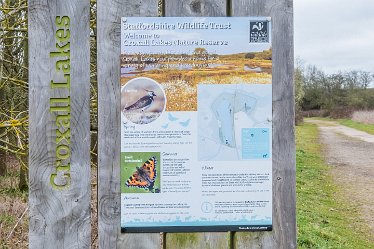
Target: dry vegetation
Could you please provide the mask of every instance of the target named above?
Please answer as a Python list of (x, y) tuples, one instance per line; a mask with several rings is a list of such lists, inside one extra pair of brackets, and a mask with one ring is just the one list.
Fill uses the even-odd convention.
[(0, 248), (27, 248), (28, 244), (28, 214), (27, 191), (22, 191), (18, 189), (19, 175), (19, 162), (12, 157), (8, 157), (8, 176), (0, 176)]
[[(28, 164), (27, 160), (28, 142), (28, 53), (27, 7), (28, 1), (24, 0), (0, 0), (0, 248), (28, 248), (28, 203), (27, 178)], [(91, 51), (91, 109), (91, 125), (92, 185), (92, 247), (97, 249), (97, 179), (96, 175), (97, 167), (97, 101), (96, 60), (96, 0), (91, 0), (91, 17), (90, 21), (91, 35), (90, 39)]]
[(27, 51), (28, 47), (27, 38), (27, 1), (23, 0), (0, 0), (0, 248), (27, 248), (28, 242), (28, 209), (27, 200), (28, 196), (27, 187), (27, 177), (28, 123), (27, 101), (28, 79), (28, 64)]
[[(19, 162), (11, 156), (7, 159), (8, 165), (8, 176), (0, 176), (0, 248), (18, 249), (23, 248), (28, 248), (28, 233), (29, 229), (28, 208), (28, 195), (27, 191), (22, 191), (18, 189), (19, 181)], [(98, 248), (97, 229), (97, 168), (95, 164), (93, 164), (91, 174), (91, 206), (92, 240), (91, 244), (92, 248)]]
[(352, 120), (362, 123), (367, 124), (374, 124), (374, 110), (370, 111), (355, 111), (352, 115)]

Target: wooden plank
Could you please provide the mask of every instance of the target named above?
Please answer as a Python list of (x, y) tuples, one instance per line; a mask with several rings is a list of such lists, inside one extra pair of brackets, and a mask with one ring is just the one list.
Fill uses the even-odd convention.
[(205, 232), (201, 233), (167, 233), (166, 236), (165, 248), (170, 249), (178, 248), (179, 249), (188, 249), (192, 248), (201, 249), (211, 248), (218, 249), (225, 249), (230, 248), (230, 233), (226, 232)]
[(296, 202), (295, 185), (296, 181), (295, 174), (295, 149), (294, 116), (293, 63), (294, 59), (293, 48), (293, 0), (232, 0), (232, 16), (269, 16), (272, 18), (273, 38), (272, 49), (273, 53), (272, 57), (273, 61), (273, 231), (269, 232), (255, 233), (251, 234), (245, 233), (236, 233), (234, 240), (234, 248), (296, 248)]
[(165, 0), (165, 16), (222, 16), (226, 16), (227, 11), (226, 10), (227, 5), (226, 0), (187, 0), (183, 1), (173, 0)]
[[(210, 233), (170, 233), (166, 234), (166, 248), (177, 248), (181, 249), (186, 248), (222, 248), (222, 249), (230, 247), (230, 234), (223, 232)], [(165, 16), (226, 16), (226, 1), (222, 0), (188, 0), (184, 1), (174, 0), (165, 0)]]
[(160, 247), (160, 233), (146, 234), (121, 234), (120, 229), (120, 115), (120, 21), (122, 16), (157, 16), (157, 1), (153, 0), (128, 0), (124, 1), (108, 0), (98, 0), (98, 7), (97, 20), (98, 32), (97, 37), (98, 43), (97, 47), (98, 53), (97, 59), (98, 67), (98, 128), (99, 126), (98, 139), (99, 143), (98, 148), (98, 172), (99, 176), (98, 181), (98, 203), (99, 247), (104, 249), (111, 248), (142, 248), (151, 249)]
[[(29, 234), (30, 248), (90, 248), (91, 240), (90, 207), (90, 139), (89, 98), (90, 94), (89, 63), (89, 0), (29, 0), (29, 33), (29, 143), (30, 215)], [(63, 106), (61, 110), (57, 111), (56, 106)], [(63, 52), (58, 52), (58, 47), (62, 47)], [(51, 99), (60, 97), (59, 101)], [(70, 75), (70, 85), (67, 83)]]

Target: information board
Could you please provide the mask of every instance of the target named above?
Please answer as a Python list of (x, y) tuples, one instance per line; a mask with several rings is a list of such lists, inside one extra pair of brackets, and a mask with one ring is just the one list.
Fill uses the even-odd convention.
[(121, 20), (121, 168), (121, 232), (176, 232), (199, 231), (255, 231), (272, 229), (272, 73), (271, 18), (261, 17), (167, 17), (163, 18), (125, 17)]

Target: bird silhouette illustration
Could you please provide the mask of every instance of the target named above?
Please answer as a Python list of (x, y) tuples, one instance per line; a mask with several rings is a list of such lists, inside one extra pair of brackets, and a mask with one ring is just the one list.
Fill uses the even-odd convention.
[(167, 129), (167, 128), (169, 124), (170, 123), (166, 123), (166, 124), (161, 126), (162, 128)]
[(143, 112), (151, 106), (154, 101), (154, 97), (156, 97), (156, 95), (154, 92), (154, 91), (144, 89), (147, 93), (148, 94), (144, 96), (139, 99), (134, 103), (129, 106), (124, 108), (124, 109), (128, 111), (133, 110), (140, 110)]
[(252, 30), (257, 29), (257, 31), (261, 31), (264, 27), (263, 23), (261, 22), (257, 22), (254, 26), (253, 24)]
[(179, 119), (180, 118), (178, 118), (174, 116), (170, 113), (168, 113), (168, 119), (171, 121), (175, 121)]
[(190, 121), (190, 119), (187, 120), (182, 122), (180, 122), (178, 123), (184, 127), (187, 127), (189, 125)]

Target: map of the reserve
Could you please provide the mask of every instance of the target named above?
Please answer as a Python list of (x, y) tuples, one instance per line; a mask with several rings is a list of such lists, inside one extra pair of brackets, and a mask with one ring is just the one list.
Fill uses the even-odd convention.
[(269, 158), (271, 154), (271, 124), (272, 114), (271, 97), (272, 99), (271, 85), (257, 84), (252, 84), (210, 85), (200, 84), (198, 87), (198, 154), (199, 160), (204, 161), (231, 161), (249, 159), (254, 159)]

